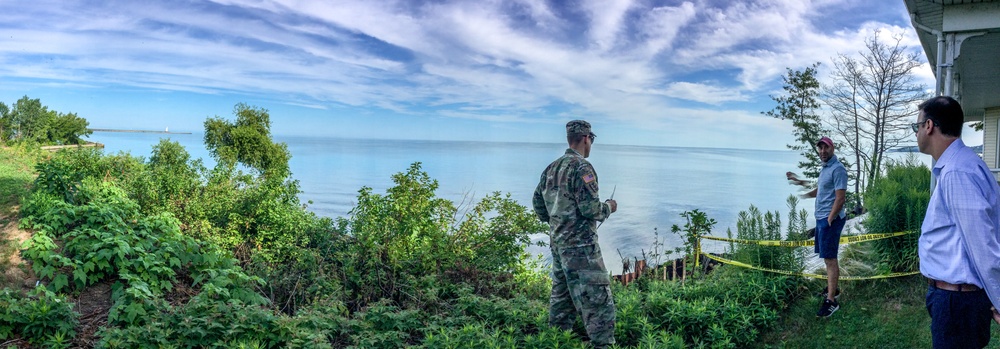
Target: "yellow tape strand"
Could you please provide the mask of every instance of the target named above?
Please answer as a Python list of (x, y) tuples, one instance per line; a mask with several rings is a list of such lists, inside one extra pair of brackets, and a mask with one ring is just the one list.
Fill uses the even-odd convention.
[[(799, 276), (820, 279), (827, 279), (827, 275), (800, 272), (796, 272), (758, 267), (744, 263), (723, 258), (706, 253), (701, 253), (706, 257), (721, 263), (728, 264), (740, 267), (769, 272), (794, 276)], [(909, 272), (899, 272), (887, 274), (864, 277), (860, 276), (840, 276), (838, 280), (867, 280), (889, 278), (913, 275), (921, 273), (918, 271), (913, 271)]]
[[(789, 241), (777, 240), (756, 240), (734, 239), (704, 235), (699, 238), (719, 241), (766, 246), (794, 247), (811, 246), (815, 245), (815, 240), (793, 240)], [(852, 236), (842, 236), (838, 244), (845, 244), (870, 241), (894, 237), (912, 233), (908, 231), (902, 232), (878, 234), (868, 234)]]
[[(815, 245), (815, 240), (794, 240), (790, 241), (774, 240), (755, 240), (735, 239), (710, 236), (700, 236), (700, 238), (719, 241), (766, 246), (795, 247), (811, 246)], [(762, 271), (794, 276), (798, 276), (822, 279), (826, 279), (827, 275), (764, 268), (716, 256), (706, 253), (701, 253), (708, 258), (721, 263)], [(912, 232), (906, 232), (902, 232), (878, 234), (868, 234), (852, 236), (844, 236), (840, 238), (839, 244), (846, 244), (884, 239), (909, 234)], [(841, 280), (866, 280), (898, 277), (919, 274), (919, 270), (909, 272), (901, 272), (864, 277), (858, 276), (842, 276), (838, 278)]]

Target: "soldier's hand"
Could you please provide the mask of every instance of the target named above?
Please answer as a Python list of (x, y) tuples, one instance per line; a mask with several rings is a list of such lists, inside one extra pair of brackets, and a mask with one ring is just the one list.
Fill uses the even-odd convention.
[(992, 316), (993, 320), (998, 324), (1000, 324), (1000, 313), (996, 308), (992, 307), (991, 306)]
[(616, 201), (612, 199), (609, 199), (605, 201), (608, 203), (609, 203), (611, 210), (612, 213), (616, 212), (617, 208), (617, 203)]

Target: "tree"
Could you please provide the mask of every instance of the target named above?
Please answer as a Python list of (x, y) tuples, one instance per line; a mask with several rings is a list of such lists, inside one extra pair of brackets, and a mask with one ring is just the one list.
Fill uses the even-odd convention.
[(55, 119), (56, 113), (48, 110), (46, 106), (42, 105), (39, 99), (30, 99), (26, 95), (12, 105), (5, 119), (5, 124), (9, 125), (4, 135), (5, 139), (21, 141), (35, 140), (40, 141), (47, 139), (47, 129), (50, 125), (51, 121)]
[(284, 143), (273, 143), (269, 129), (271, 125), (267, 109), (250, 106), (244, 103), (239, 103), (234, 108), (234, 113), (237, 117), (236, 123), (232, 123), (219, 117), (209, 118), (205, 123), (205, 134), (204, 138), (206, 147), (214, 158), (221, 163), (234, 165), (241, 164), (256, 170), (265, 177), (283, 180), (290, 175), (288, 163), (291, 156)]
[(74, 113), (61, 113), (49, 109), (41, 103), (39, 99), (34, 99), (24, 96), (10, 107), (0, 102), (0, 136), (6, 141), (32, 141), (44, 144), (79, 144), (83, 142), (82, 137), (93, 133), (88, 128), (89, 124), (87, 120), (78, 116)]
[(7, 139), (6, 135), (8, 131), (10, 122), (10, 115), (9, 117), (10, 110), (8, 106), (4, 103), (0, 101), (0, 140), (5, 140)]
[(785, 94), (780, 96), (770, 96), (778, 105), (770, 111), (761, 113), (783, 120), (790, 120), (793, 126), (797, 144), (786, 145), (789, 149), (799, 151), (806, 160), (799, 162), (798, 166), (807, 178), (818, 178), (821, 162), (815, 149), (815, 144), (824, 132), (819, 115), (814, 112), (821, 105), (818, 99), (820, 86), (816, 76), (816, 69), (820, 63), (815, 63), (801, 71), (794, 71), (787, 67), (787, 75), (782, 77)]
[(47, 143), (60, 144), (80, 144), (84, 142), (81, 137), (92, 134), (92, 131), (88, 129), (89, 123), (86, 119), (79, 117), (74, 113), (57, 113), (55, 117), (51, 120), (51, 124), (47, 129)]
[[(926, 87), (915, 82), (914, 70), (921, 66), (918, 53), (901, 45), (902, 35), (894, 35), (888, 40), (879, 40), (879, 30), (865, 40), (865, 48), (856, 57), (840, 54), (835, 60), (835, 70), (832, 74), (833, 84), (824, 90), (824, 99), (831, 112), (830, 124), (842, 144), (846, 144), (844, 154), (855, 158), (854, 171), (856, 193), (882, 175), (885, 151), (899, 145), (902, 141), (912, 139), (908, 124), (910, 119), (916, 114), (915, 104), (927, 98)], [(862, 198), (857, 197), (859, 206)]]

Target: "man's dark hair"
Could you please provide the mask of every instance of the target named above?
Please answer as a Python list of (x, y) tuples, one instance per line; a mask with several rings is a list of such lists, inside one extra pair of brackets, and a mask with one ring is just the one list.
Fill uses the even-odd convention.
[(961, 106), (958, 101), (948, 96), (939, 96), (933, 97), (921, 103), (918, 107), (919, 111), (923, 111), (925, 117), (932, 120), (939, 128), (943, 134), (960, 138), (964, 121), (964, 113)]
[(572, 135), (567, 135), (567, 141), (568, 141), (570, 145), (576, 144), (582, 141), (584, 137), (588, 136), (585, 134), (570, 134)]

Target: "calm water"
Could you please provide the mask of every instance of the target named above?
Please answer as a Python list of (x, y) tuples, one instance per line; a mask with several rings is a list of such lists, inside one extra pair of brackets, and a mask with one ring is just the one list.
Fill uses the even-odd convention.
[[(738, 213), (753, 204), (762, 210), (779, 211), (784, 220), (787, 216), (786, 197), (800, 191), (784, 179), (785, 171), (794, 170), (799, 158), (795, 152), (725, 149), (624, 146), (597, 143), (594, 147), (590, 158), (600, 178), (602, 199), (607, 198), (614, 188), (619, 208), (600, 229), (599, 236), (608, 269), (614, 271), (621, 270), (619, 252), (626, 257), (641, 255), (642, 250), (650, 251), (655, 227), (671, 248), (681, 240), (669, 232), (671, 225), (686, 223), (679, 214), (687, 210), (699, 209), (718, 222), (714, 230), (715, 235), (725, 236), (727, 227), (734, 229)], [(358, 190), (363, 186), (369, 186), (377, 193), (382, 193), (393, 184), (390, 175), (406, 170), (411, 163), (419, 161), (431, 177), (439, 181), (438, 196), (460, 203), (467, 195), (478, 199), (494, 191), (509, 192), (516, 201), (530, 208), (532, 194), (542, 170), (565, 151), (566, 144), (369, 140), (275, 136), (276, 140), (287, 144), (292, 156), (290, 164), (294, 179), (300, 180), (302, 202), (311, 201), (309, 209), (322, 216), (335, 217), (346, 216), (355, 203)], [(194, 158), (203, 158), (209, 167), (213, 164), (202, 142), (202, 134), (174, 135), (101, 132), (93, 134), (90, 140), (104, 143), (106, 152), (124, 151), (148, 158), (152, 147), (161, 137), (180, 142)], [(798, 206), (812, 212), (813, 200), (807, 200)], [(532, 252), (547, 255), (547, 248), (534, 248)]]

